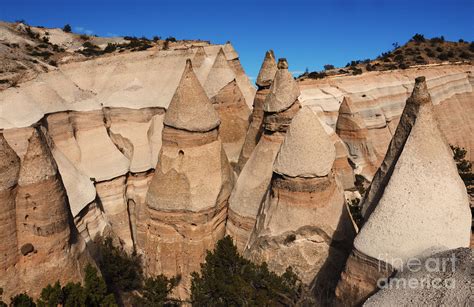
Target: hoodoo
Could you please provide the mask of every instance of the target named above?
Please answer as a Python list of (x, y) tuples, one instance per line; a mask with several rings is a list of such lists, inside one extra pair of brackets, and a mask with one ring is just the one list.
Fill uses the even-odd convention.
[(371, 140), (368, 135), (368, 129), (362, 117), (353, 102), (349, 97), (344, 97), (339, 109), (339, 113), (336, 125), (336, 133), (347, 146), (349, 153), (349, 158), (357, 168), (355, 171), (365, 177), (371, 179), (377, 168), (377, 161), (381, 160), (374, 148)]
[(226, 228), (228, 233), (234, 240), (240, 252), (244, 250), (256, 220), (258, 211), (271, 182), (273, 163), (292, 119), (301, 107), (298, 100), (299, 90), (295, 80), (289, 71), (286, 59), (280, 59), (278, 63), (278, 70), (264, 103), (264, 119), (263, 123), (264, 131), (259, 142), (241, 172), (229, 201), (229, 214)]
[(334, 179), (334, 165), (336, 157), (336, 150), (333, 142), (312, 110), (305, 106), (294, 118), (273, 166), (273, 175), (270, 189), (259, 213), (256, 225), (244, 255), (257, 262), (267, 262), (270, 269), (282, 274), (290, 265), (300, 277), (304, 283), (309, 284), (314, 280), (319, 288), (334, 288), (342, 268), (350, 251), (355, 233), (344, 199), (344, 192), (341, 185)]
[(236, 164), (245, 139), (246, 132), (248, 128), (248, 120), (250, 112), (249, 108), (246, 103), (243, 95), (237, 83), (236, 76), (227, 61), (222, 47), (218, 53), (214, 63), (209, 73), (206, 82), (203, 84), (207, 94), (214, 106), (221, 120), (221, 124), (219, 128), (219, 133), (226, 153), (232, 165)]
[[(71, 238), (76, 230), (72, 229), (66, 193), (65, 189), (45, 137), (40, 128), (25, 128), (29, 136), (26, 151), (21, 161), (18, 176), (18, 184), (14, 207), (13, 211), (9, 209), (7, 223), (10, 228), (1, 234), (8, 234), (9, 240), (1, 243), (17, 247), (12, 255), (7, 255), (8, 265), (1, 280), (0, 285), (4, 290), (6, 295), (27, 291), (31, 295), (37, 296), (43, 287), (59, 279), (62, 283), (81, 280), (79, 260), (82, 253), (77, 242), (73, 244)], [(12, 185), (15, 181), (18, 170), (18, 158), (14, 156), (2, 135), (0, 143), (8, 165), (6, 171), (2, 166), (2, 186), (9, 188), (6, 192), (11, 196), (6, 201), (7, 208), (12, 205)], [(16, 242), (10, 235), (16, 232)], [(17, 221), (11, 220), (13, 215)]]
[(269, 49), (266, 53), (257, 78), (256, 84), (258, 88), (254, 99), (252, 112), (250, 118), (250, 122), (236, 168), (237, 173), (240, 173), (260, 139), (263, 132), (263, 118), (264, 114), (263, 107), (265, 99), (269, 92), (269, 90), (275, 76), (277, 70), (277, 66), (273, 51)]
[(340, 300), (348, 304), (356, 305), (364, 301), (376, 288), (378, 278), (388, 278), (394, 269), (399, 270), (410, 258), (422, 259), (439, 252), (460, 247), (469, 247), (470, 237), (471, 217), (468, 198), (465, 187), (459, 176), (452, 158), (452, 154), (438, 126), (424, 77), (418, 77), (412, 94), (408, 99), (398, 126), (386, 156), (369, 190), (376, 196), (368, 199), (373, 201), (366, 212), (366, 221), (354, 242), (354, 249), (342, 274), (336, 293)]
[(227, 205), (233, 182), (232, 172), (219, 137), (219, 117), (200, 84), (193, 70), (191, 61), (187, 60), (184, 72), (164, 118), (164, 126), (162, 134), (162, 146), (155, 172), (146, 197), (146, 213), (138, 216), (138, 223), (146, 223), (146, 233), (143, 242), (138, 238), (138, 246), (145, 255), (145, 270), (150, 275), (163, 274), (170, 276), (182, 275), (182, 279), (176, 294), (181, 298), (189, 298), (190, 282), (190, 273), (200, 270), (200, 264), (204, 259), (206, 250), (212, 250), (216, 241), (224, 236)]

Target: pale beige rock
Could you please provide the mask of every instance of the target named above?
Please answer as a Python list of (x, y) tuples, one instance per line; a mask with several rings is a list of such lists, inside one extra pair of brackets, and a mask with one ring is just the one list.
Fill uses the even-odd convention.
[(239, 175), (241, 171), (258, 143), (263, 132), (263, 118), (264, 114), (263, 107), (265, 100), (274, 77), (277, 70), (277, 66), (275, 60), (272, 50), (267, 51), (258, 76), (257, 81), (258, 89), (254, 99), (252, 112), (249, 119), (250, 122), (236, 168), (236, 171)]
[(352, 101), (350, 97), (344, 97), (340, 107), (336, 127), (336, 132), (348, 148), (349, 157), (356, 168), (357, 173), (371, 180), (382, 158), (376, 151), (369, 136), (368, 129), (362, 117)]
[[(219, 121), (215, 119), (215, 111), (196, 78), (189, 62), (176, 93), (190, 89), (189, 78), (192, 78), (191, 90), (202, 92), (204, 96), (175, 95), (169, 109), (181, 115), (192, 104), (200, 106), (201, 118), (200, 126), (186, 127), (188, 129), (181, 129), (168, 125), (168, 111), (165, 116), (162, 138), (163, 142), (155, 172), (146, 196), (146, 209), (137, 211), (137, 225), (147, 225), (136, 228), (138, 249), (145, 255), (145, 268), (148, 275), (164, 274), (168, 276), (182, 275), (182, 279), (174, 294), (180, 298), (189, 298), (191, 283), (190, 273), (198, 271), (207, 251), (213, 249), (215, 242), (224, 236), (228, 200), (233, 182), (233, 175), (218, 134)], [(210, 131), (200, 127), (211, 127)]]
[(264, 107), (264, 112), (280, 112), (290, 107), (298, 97), (300, 95), (300, 91), (297, 84), (292, 75), (288, 70), (288, 64), (286, 59), (279, 59), (278, 66), (278, 70), (275, 75), (274, 80), (270, 88), (270, 93), (267, 95)]
[(16, 233), (16, 221), (15, 202), (16, 190), (15, 188), (18, 182), (20, 166), (20, 160), (14, 151), (7, 142), (3, 135), (3, 131), (0, 131), (0, 202), (2, 205), (0, 215), (0, 239), (2, 243), (0, 246), (0, 270), (5, 272), (8, 268), (12, 268), (17, 261), (18, 255), (18, 247)]
[(36, 298), (43, 287), (58, 280), (62, 283), (81, 280), (80, 266), (83, 250), (80, 238), (76, 241), (71, 241), (71, 232), (76, 230), (69, 228), (72, 223), (69, 219), (70, 215), (65, 190), (43, 133), (39, 128), (29, 128), (30, 135), (26, 152), (21, 161), (18, 183), (18, 190), (15, 201), (18, 249), (30, 244), (34, 247), (32, 253), (19, 254), (19, 258), (14, 268), (7, 269), (6, 273), (0, 279), (0, 286), (5, 290), (4, 295), (9, 296), (25, 291)]
[[(375, 290), (376, 279), (381, 277), (388, 278), (391, 274), (391, 268), (399, 269), (407, 263), (408, 259), (429, 257), (435, 253), (459, 247), (468, 247), (470, 243), (470, 232), (471, 218), (466, 190), (457, 172), (450, 149), (438, 126), (424, 77), (418, 77), (416, 81), (413, 93), (407, 102), (387, 155), (370, 188), (374, 195), (378, 195), (365, 215), (366, 221), (354, 242), (354, 255), (360, 254), (347, 264), (338, 287), (337, 295), (344, 302), (362, 302)], [(373, 259), (374, 267), (384, 263), (389, 269), (381, 276), (370, 269), (365, 272), (363, 268), (364, 258)], [(383, 173), (383, 178), (379, 180), (378, 175)]]
[(224, 149), (231, 165), (237, 164), (240, 152), (241, 152), (249, 124), (248, 120), (250, 111), (244, 100), (243, 96), (239, 89), (235, 80), (234, 80), (220, 90), (218, 94), (214, 96), (211, 100), (218, 114), (221, 121), (219, 128), (219, 134), (224, 147)]
[[(290, 106), (281, 112), (265, 112), (263, 121), (264, 131), (259, 142), (241, 172), (238, 178), (229, 200), (229, 216), (227, 221), (226, 230), (227, 234), (232, 237), (239, 251), (243, 251), (253, 229), (259, 208), (264, 200), (271, 181), (273, 164), (287, 130), (293, 118), (300, 109), (300, 105), (296, 97)], [(269, 101), (265, 100), (265, 105)]]
[(334, 287), (350, 249), (354, 235), (354, 230), (344, 200), (343, 188), (334, 180), (333, 169), (336, 154), (333, 142), (322, 126), (316, 114), (306, 106), (300, 110), (294, 118), (286, 135), (273, 166), (273, 173), (270, 190), (266, 195), (266, 199), (259, 211), (256, 224), (244, 254), (251, 259), (258, 262), (266, 261), (270, 269), (282, 274), (288, 266), (292, 267), (305, 284), (311, 284), (314, 280), (318, 287)]
[(399, 156), (394, 158), (393, 172), (385, 174), (390, 178), (385, 186), (381, 186), (383, 193), (375, 208), (354, 242), (355, 248), (368, 255), (391, 264), (397, 269), (400, 264), (394, 259), (401, 259), (403, 264), (410, 257), (429, 256), (435, 252), (460, 247), (469, 247), (471, 222), (468, 197), (463, 183), (459, 177), (456, 167), (452, 159), (452, 154), (436, 122), (431, 101), (424, 78), (418, 78), (412, 95), (408, 101), (405, 109), (407, 116), (409, 106), (416, 108), (411, 118), (414, 123), (410, 132), (406, 137), (398, 127), (394, 139), (405, 137), (405, 141)]
[(175, 128), (190, 131), (198, 131), (202, 132), (209, 131), (217, 127), (220, 123), (219, 118), (214, 108), (207, 97), (194, 72), (192, 66), (190, 59), (186, 64), (180, 83), (172, 99), (164, 118), (164, 124)]
[(288, 132), (276, 158), (273, 169), (274, 172), (292, 177), (322, 177), (328, 175), (335, 161), (336, 153), (334, 145), (325, 131), (317, 117), (308, 107), (303, 107), (297, 114), (293, 120)]
[(257, 86), (262, 87), (269, 87), (273, 81), (276, 73), (278, 69), (276, 63), (275, 57), (273, 51), (274, 50), (268, 50), (265, 55), (264, 60), (259, 71), (256, 82)]
[(233, 71), (229, 65), (226, 59), (223, 49), (220, 49), (215, 59), (211, 69), (203, 86), (205, 90), (208, 97), (211, 98), (218, 94), (221, 89), (235, 79), (236, 77)]

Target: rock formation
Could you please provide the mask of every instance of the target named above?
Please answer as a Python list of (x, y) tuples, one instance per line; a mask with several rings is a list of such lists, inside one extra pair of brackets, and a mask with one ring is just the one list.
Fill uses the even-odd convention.
[(6, 141), (3, 135), (3, 130), (0, 133), (0, 202), (2, 205), (2, 210), (0, 213), (0, 239), (2, 243), (0, 246), (0, 269), (2, 273), (13, 268), (18, 258), (18, 246), (16, 232), (16, 217), (15, 206), (16, 188), (18, 181), (20, 166), (20, 159)]
[[(372, 145), (377, 161), (374, 165), (372, 174), (362, 173), (369, 180), (374, 176), (384, 157), (391, 139), (394, 134), (406, 100), (412, 91), (415, 77), (421, 74), (426, 75), (427, 85), (430, 91), (436, 115), (441, 129), (451, 144), (466, 148), (468, 152), (467, 159), (473, 161), (471, 154), (474, 150), (473, 137), (462, 137), (474, 135), (474, 105), (470, 103), (474, 94), (473, 88), (474, 82), (472, 65), (440, 65), (438, 66), (428, 66), (385, 72), (370, 72), (355, 76), (336, 76), (319, 79), (299, 81), (301, 92), (300, 100), (303, 105), (309, 105), (315, 110), (319, 109), (328, 125), (335, 129), (336, 123), (339, 115), (338, 111), (344, 97), (350, 98), (355, 110), (362, 118), (367, 129), (367, 139)], [(356, 165), (357, 169), (374, 162), (362, 160), (366, 157), (361, 157), (361, 165)]]
[(395, 134), (384, 162), (378, 172), (385, 172), (380, 182), (377, 175), (370, 188), (374, 195), (379, 195), (365, 215), (366, 221), (354, 242), (354, 250), (349, 259), (338, 286), (337, 295), (342, 302), (356, 305), (362, 302), (377, 289), (377, 279), (389, 277), (393, 269), (400, 269), (410, 258), (424, 258), (440, 251), (469, 246), (471, 222), (468, 197), (463, 183), (459, 177), (450, 149), (438, 126), (424, 77), (418, 77), (412, 95), (408, 99)]
[(236, 76), (229, 65), (223, 50), (221, 49), (218, 53), (213, 65), (204, 84), (204, 87), (208, 96), (213, 104), (221, 120), (221, 124), (219, 130), (219, 134), (230, 162), (235, 165), (238, 161), (238, 157), (245, 139), (246, 132), (249, 124), (248, 119), (250, 112), (244, 97), (237, 84)]
[(263, 132), (263, 118), (264, 114), (263, 107), (265, 99), (269, 92), (270, 87), (272, 83), (277, 70), (277, 66), (273, 51), (269, 49), (266, 53), (258, 75), (256, 83), (258, 88), (254, 99), (252, 112), (250, 118), (250, 122), (236, 168), (237, 173), (240, 173), (251, 154), (258, 143)]
[(347, 146), (349, 153), (349, 157), (353, 164), (357, 167), (356, 172), (366, 178), (371, 179), (377, 168), (381, 158), (377, 153), (374, 148), (372, 141), (369, 137), (368, 129), (360, 113), (357, 109), (351, 98), (345, 96), (339, 110), (339, 114), (336, 125), (336, 133)]
[(256, 220), (258, 211), (269, 187), (272, 175), (272, 166), (291, 120), (301, 107), (298, 101), (299, 91), (296, 83), (288, 68), (288, 62), (284, 59), (279, 59), (278, 69), (268, 95), (265, 100), (264, 107), (264, 132), (237, 180), (229, 202), (229, 214), (226, 228), (227, 232), (234, 240), (240, 252), (244, 250)]
[(138, 247), (145, 253), (145, 266), (147, 274), (153, 275), (162, 273), (168, 276), (182, 275), (182, 280), (177, 290), (177, 295), (182, 298), (188, 297), (190, 288), (190, 274), (200, 269), (200, 264), (204, 259), (206, 250), (212, 250), (216, 241), (224, 236), (228, 197), (232, 188), (233, 178), (231, 169), (219, 138), (219, 118), (197, 78), (192, 68), (191, 61), (188, 60), (179, 85), (164, 118), (164, 127), (162, 137), (163, 143), (154, 175), (146, 197), (146, 213), (139, 216), (139, 224), (146, 223), (146, 232), (144, 245), (140, 246), (141, 241), (139, 234)]
[[(2, 136), (0, 140), (2, 147), (2, 154), (6, 159), (6, 165), (2, 165), (2, 194), (9, 197), (4, 204), (11, 209), (6, 212), (8, 218), (5, 222), (9, 227), (8, 231), (1, 232), (9, 237), (4, 243), (11, 248), (7, 257), (2, 263), (3, 276), (0, 280), (0, 285), (4, 290), (6, 295), (15, 294), (25, 291), (31, 295), (37, 296), (43, 287), (58, 280), (64, 283), (81, 280), (80, 268), (78, 261), (84, 259), (81, 255), (84, 247), (80, 245), (80, 239), (75, 228), (71, 228), (70, 214), (65, 189), (45, 137), (40, 128), (23, 128), (23, 133), (29, 135), (25, 151), (20, 164), (18, 158), (14, 155)], [(12, 189), (17, 177), (18, 179), (17, 193), (15, 199)], [(16, 243), (14, 237), (16, 233)]]
[[(458, 249), (441, 252), (431, 256), (411, 268), (405, 267), (393, 277), (385, 287), (367, 300), (364, 306), (425, 306), (429, 305), (438, 306), (469, 306), (472, 302), (472, 278), (473, 256), (473, 251), (468, 248), (458, 248)], [(434, 269), (433, 263), (440, 264)], [(408, 284), (409, 280), (412, 285)]]
[(316, 115), (308, 107), (304, 107), (293, 119), (273, 166), (273, 173), (270, 190), (259, 213), (256, 225), (244, 255), (257, 262), (267, 262), (270, 269), (280, 274), (284, 273), (287, 267), (291, 266), (304, 283), (309, 284), (314, 280), (318, 288), (334, 288), (351, 247), (353, 238), (355, 234), (345, 202), (343, 188), (335, 181), (333, 168), (336, 157), (336, 150), (333, 142), (324, 129)]

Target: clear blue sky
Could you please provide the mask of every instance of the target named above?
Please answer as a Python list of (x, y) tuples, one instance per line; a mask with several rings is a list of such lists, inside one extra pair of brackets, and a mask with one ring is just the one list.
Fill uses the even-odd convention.
[(78, 32), (86, 32), (104, 36), (110, 35), (159, 36), (174, 36), (179, 39), (199, 39), (210, 40), (214, 43), (224, 43), (229, 39), (240, 54), (241, 61), (248, 75), (253, 77), (257, 75), (265, 50), (273, 48), (277, 57), (287, 57), (292, 72), (320, 70), (324, 64), (344, 65), (351, 60), (372, 58), (384, 51), (391, 49), (394, 42), (402, 44), (418, 31), (428, 37), (444, 35), (447, 40), (474, 40), (474, 0), (392, 0), (314, 1), (306, 0), (242, 0), (238, 1), (226, 0), (125, 1), (121, 0), (92, 1), (44, 0), (0, 0), (0, 19), (10, 21), (23, 19), (32, 25), (42, 25), (48, 27), (61, 27), (68, 22)]

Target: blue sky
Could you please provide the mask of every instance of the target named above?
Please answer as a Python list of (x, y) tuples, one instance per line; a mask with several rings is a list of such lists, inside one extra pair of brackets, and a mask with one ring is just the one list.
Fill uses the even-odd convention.
[(261, 0), (209, 0), (141, 1), (107, 0), (103, 1), (31, 0), (1, 0), (0, 19), (10, 21), (23, 19), (32, 25), (42, 25), (48, 27), (60, 27), (69, 22), (75, 31), (105, 36), (109, 35), (162, 36), (174, 36), (179, 39), (199, 39), (210, 40), (214, 43), (224, 43), (229, 39), (238, 51), (244, 68), (249, 76), (256, 77), (266, 49), (273, 48), (277, 57), (287, 57), (292, 72), (320, 70), (324, 64), (343, 66), (351, 60), (373, 58), (382, 52), (391, 49), (394, 42), (402, 44), (418, 31), (428, 37), (444, 35), (447, 40), (474, 40), (474, 0), (390, 0), (345, 0), (277, 0), (273, 1)]

